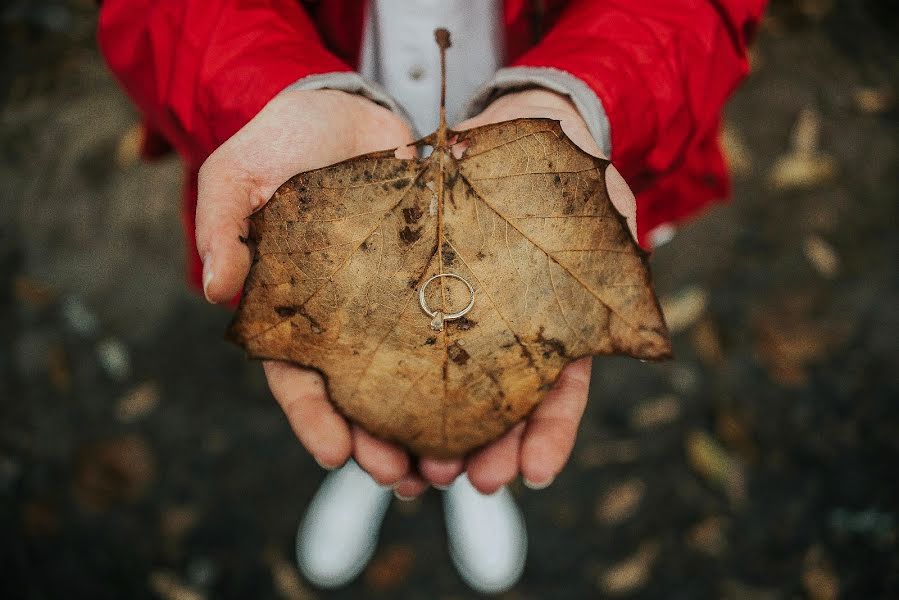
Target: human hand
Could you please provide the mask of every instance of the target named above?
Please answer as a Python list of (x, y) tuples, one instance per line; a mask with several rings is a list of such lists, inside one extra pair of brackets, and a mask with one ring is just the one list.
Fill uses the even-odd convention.
[[(248, 233), (248, 217), (265, 203), (282, 183), (297, 173), (326, 166), (367, 152), (396, 148), (399, 158), (413, 158), (414, 150), (406, 145), (414, 140), (406, 122), (390, 111), (362, 97), (331, 90), (285, 91), (270, 101), (252, 120), (208, 157), (199, 171), (196, 235), (197, 246), (204, 263), (204, 293), (211, 303), (229, 302), (241, 289), (251, 264), (251, 250), (239, 240)], [(297, 437), (318, 463), (327, 469), (339, 466), (352, 457), (380, 483), (391, 485), (402, 479), (415, 482), (422, 490), (428, 485), (410, 473), (410, 459), (404, 448), (373, 437), (357, 426), (349, 424), (329, 402), (323, 380), (317, 372), (279, 361), (265, 361), (263, 365), (270, 389), (285, 413)]]
[[(586, 357), (568, 365), (561, 373), (553, 388), (524, 422), (518, 424), (497, 440), (476, 451), (464, 459), (444, 460), (424, 458), (419, 461), (418, 470), (429, 482), (437, 486), (448, 486), (464, 469), (475, 488), (484, 493), (492, 493), (511, 481), (521, 473), (527, 486), (538, 489), (548, 486), (562, 469), (570, 456), (587, 400), (592, 360)], [(566, 135), (584, 151), (605, 159), (578, 111), (568, 98), (544, 89), (532, 89), (502, 96), (489, 105), (483, 112), (452, 129), (462, 130), (517, 118), (550, 118), (559, 120)], [(611, 202), (626, 219), (632, 235), (636, 236), (636, 207), (634, 195), (615, 168), (609, 165), (605, 175)], [(397, 490), (401, 495), (412, 495), (416, 491), (415, 479), (399, 483)]]

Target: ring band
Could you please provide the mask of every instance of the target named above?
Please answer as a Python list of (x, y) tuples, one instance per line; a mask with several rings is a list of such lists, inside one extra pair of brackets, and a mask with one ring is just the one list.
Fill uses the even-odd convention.
[[(432, 327), (436, 330), (442, 330), (442, 325), (443, 321), (459, 319), (465, 315), (472, 309), (475, 299), (475, 294), (474, 289), (470, 283), (462, 277), (456, 274), (448, 273), (440, 273), (429, 278), (419, 289), (419, 299), (420, 305), (425, 314), (433, 318)], [(446, 277), (456, 279), (465, 284), (469, 291), (470, 299), (466, 307), (456, 313), (444, 314), (440, 311), (434, 311), (429, 308), (425, 297), (425, 293), (428, 286), (431, 282), (442, 277)]]

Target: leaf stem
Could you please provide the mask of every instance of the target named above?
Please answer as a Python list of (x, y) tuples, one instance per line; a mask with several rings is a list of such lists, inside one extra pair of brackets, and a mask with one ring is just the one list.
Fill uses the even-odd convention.
[(446, 50), (451, 47), (450, 33), (447, 29), (439, 28), (434, 31), (435, 41), (440, 49), (441, 71), (441, 87), (439, 117), (439, 125), (437, 133), (437, 148), (446, 149), (447, 132), (446, 115)]

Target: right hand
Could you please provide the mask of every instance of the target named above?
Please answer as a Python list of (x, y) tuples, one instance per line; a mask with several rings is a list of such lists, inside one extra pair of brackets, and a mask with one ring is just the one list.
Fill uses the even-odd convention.
[[(199, 171), (196, 229), (197, 248), (203, 260), (205, 297), (212, 303), (229, 303), (242, 288), (251, 264), (250, 249), (238, 239), (248, 233), (248, 217), (268, 200), (279, 186), (295, 174), (329, 165), (367, 152), (399, 148), (398, 157), (413, 158), (414, 150), (405, 146), (413, 141), (412, 132), (405, 121), (390, 111), (362, 97), (334, 90), (285, 91), (274, 98), (247, 124), (209, 156)], [(346, 421), (329, 402), (323, 380), (317, 372), (279, 361), (264, 361), (264, 368), (270, 389), (286, 415), (297, 437), (318, 463), (327, 468), (339, 467), (352, 456), (378, 483), (397, 486), (398, 494), (414, 497), (428, 486), (415, 472), (407, 452), (399, 446), (376, 438)]]

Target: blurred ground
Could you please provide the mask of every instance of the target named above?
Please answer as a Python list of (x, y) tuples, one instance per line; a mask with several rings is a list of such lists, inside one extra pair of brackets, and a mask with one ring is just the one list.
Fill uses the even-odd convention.
[[(894, 2), (797, 0), (775, 2), (753, 54), (754, 73), (729, 106), (725, 139), (735, 174), (735, 199), (682, 229), (652, 260), (675, 340), (677, 360), (660, 366), (622, 359), (596, 360), (593, 395), (572, 462), (552, 487), (542, 493), (516, 488), (528, 520), (531, 542), (527, 573), (509, 598), (599, 597), (771, 599), (899, 598), (899, 403), (897, 233), (899, 23)], [(146, 166), (136, 158), (135, 113), (107, 74), (93, 45), (93, 1), (29, 2), (18, 0), (2, 7), (0, 147), (0, 595), (4, 598), (328, 598), (303, 584), (291, 565), (295, 524), (323, 474), (302, 451), (266, 390), (259, 368), (221, 340), (228, 315), (194, 298), (182, 284), (182, 237), (178, 212), (180, 172), (174, 159)], [(438, 495), (432, 491), (422, 501), (395, 505), (386, 522), (379, 553), (361, 580), (333, 597), (459, 598), (470, 595), (448, 562)]]

